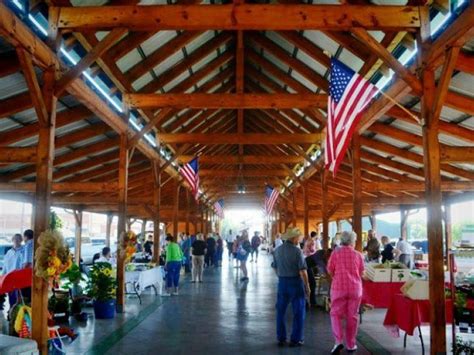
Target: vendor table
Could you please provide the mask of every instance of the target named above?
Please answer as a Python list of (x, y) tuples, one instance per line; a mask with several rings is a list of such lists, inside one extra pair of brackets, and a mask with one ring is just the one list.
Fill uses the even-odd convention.
[(404, 284), (404, 282), (374, 282), (367, 280), (363, 280), (363, 289), (362, 304), (366, 304), (371, 305), (375, 308), (389, 308), (391, 304), (393, 296), (401, 292), (400, 289)]
[(131, 284), (132, 288), (132, 292), (128, 292), (128, 288), (126, 288), (128, 294), (136, 294), (138, 297), (141, 305), (141, 294), (146, 288), (151, 287), (154, 289), (155, 295), (161, 294), (162, 290), (163, 277), (164, 273), (163, 268), (160, 266), (149, 269), (140, 271), (126, 271), (125, 275), (125, 279), (126, 287)]
[[(397, 294), (392, 298), (392, 302), (387, 311), (384, 322), (384, 326), (393, 334), (391, 335), (399, 336), (399, 330), (401, 329), (405, 332), (404, 341), (404, 347), (406, 347), (406, 341), (407, 335), (413, 336), (415, 328), (418, 328), (423, 353), (424, 355), (424, 344), (420, 326), (425, 323), (429, 323), (430, 319), (430, 304), (429, 300), (414, 300), (404, 296), (403, 294)], [(446, 302), (446, 318), (448, 323), (451, 323), (453, 318), (451, 301), (449, 298)]]

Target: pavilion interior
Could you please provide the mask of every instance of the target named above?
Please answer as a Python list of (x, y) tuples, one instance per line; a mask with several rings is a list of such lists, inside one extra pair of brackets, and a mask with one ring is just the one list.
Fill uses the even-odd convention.
[[(378, 213), (427, 206), (433, 241), (431, 262), (438, 264), (433, 273), (443, 270), (441, 224), (432, 221), (441, 215), (441, 205), (474, 199), (474, 5), (469, 0), (454, 2), (413, 0), (277, 1), (210, 1), (180, 0), (175, 1), (71, 0), (5, 0), (0, 5), (0, 198), (32, 202), (41, 208), (55, 206), (70, 209), (119, 215), (123, 229), (129, 217), (167, 223), (172, 234), (186, 229), (192, 233), (209, 231), (214, 202), (224, 198), (226, 208), (262, 208), (265, 184), (277, 188), (281, 194), (271, 219), (273, 234), (295, 224), (307, 234), (310, 225), (323, 224), (326, 244), (328, 221), (350, 220), (355, 231), (362, 231), (360, 218)], [(389, 95), (377, 95), (363, 112), (349, 150), (335, 178), (324, 169), (323, 143), (325, 134), (331, 54)], [(271, 16), (239, 25), (243, 12), (232, 13), (236, 22), (224, 28), (202, 28), (213, 19), (200, 21), (192, 16), (200, 13), (198, 7), (246, 7), (265, 6), (320, 6), (330, 11), (326, 28), (307, 29), (302, 25), (292, 30), (269, 22)], [(201, 198), (197, 204), (178, 170), (180, 166), (198, 155)], [(190, 11), (190, 17), (161, 22), (143, 12), (131, 15), (140, 5), (184, 6), (166, 15)], [(351, 19), (337, 27), (336, 6)], [(42, 212), (34, 212), (39, 226)], [(441, 346), (432, 340), (432, 349)], [(288, 23), (296, 17), (290, 12)]]

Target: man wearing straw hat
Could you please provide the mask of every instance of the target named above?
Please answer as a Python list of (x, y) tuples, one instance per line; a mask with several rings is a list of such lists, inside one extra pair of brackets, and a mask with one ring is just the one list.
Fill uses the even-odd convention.
[(309, 294), (309, 286), (307, 272), (307, 268), (303, 254), (301, 250), (298, 246), (302, 239), (302, 235), (298, 228), (288, 229), (281, 237), (284, 243), (274, 251), (274, 261), (272, 265), (278, 276), (278, 291), (276, 309), (277, 307), (277, 338), (279, 346), (286, 346), (286, 335), (285, 314), (289, 303), (292, 303), (293, 315), (293, 320), (292, 331), (290, 339), (290, 346), (297, 347), (303, 345), (303, 332), (305, 313), (305, 295)]

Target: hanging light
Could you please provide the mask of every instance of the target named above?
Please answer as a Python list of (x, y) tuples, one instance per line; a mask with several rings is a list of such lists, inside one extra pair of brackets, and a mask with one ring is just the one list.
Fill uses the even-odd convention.
[(238, 187), (238, 193), (240, 194), (244, 194), (246, 193), (245, 186), (243, 184), (239, 184)]

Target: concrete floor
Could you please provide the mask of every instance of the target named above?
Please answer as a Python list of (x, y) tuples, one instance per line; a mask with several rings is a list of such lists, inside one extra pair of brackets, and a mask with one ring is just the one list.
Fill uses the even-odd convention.
[[(308, 312), (305, 324), (305, 345), (301, 348), (280, 348), (276, 347), (275, 326), (276, 277), (270, 266), (270, 258), (263, 254), (258, 263), (249, 263), (250, 282), (244, 283), (239, 282), (240, 272), (225, 261), (222, 268), (206, 270), (203, 284), (191, 284), (188, 276), (182, 277), (182, 285), (179, 296), (166, 298), (147, 293), (142, 297), (144, 305), (139, 305), (138, 299), (131, 297), (127, 298), (126, 312), (117, 316), (114, 320), (95, 320), (91, 314), (89, 321), (82, 324), (72, 321), (72, 325), (80, 335), (77, 339), (66, 347), (67, 354), (165, 354), (309, 354), (328, 354), (333, 345), (329, 315), (321, 309), (313, 309)], [(382, 325), (386, 310), (382, 309), (366, 312), (358, 336), (358, 354), (421, 354), (419, 337), (408, 337), (407, 349), (403, 349), (403, 338), (392, 338)], [(425, 341), (426, 353), (429, 353), (429, 327), (423, 327)], [(92, 308), (85, 311), (92, 313)]]

